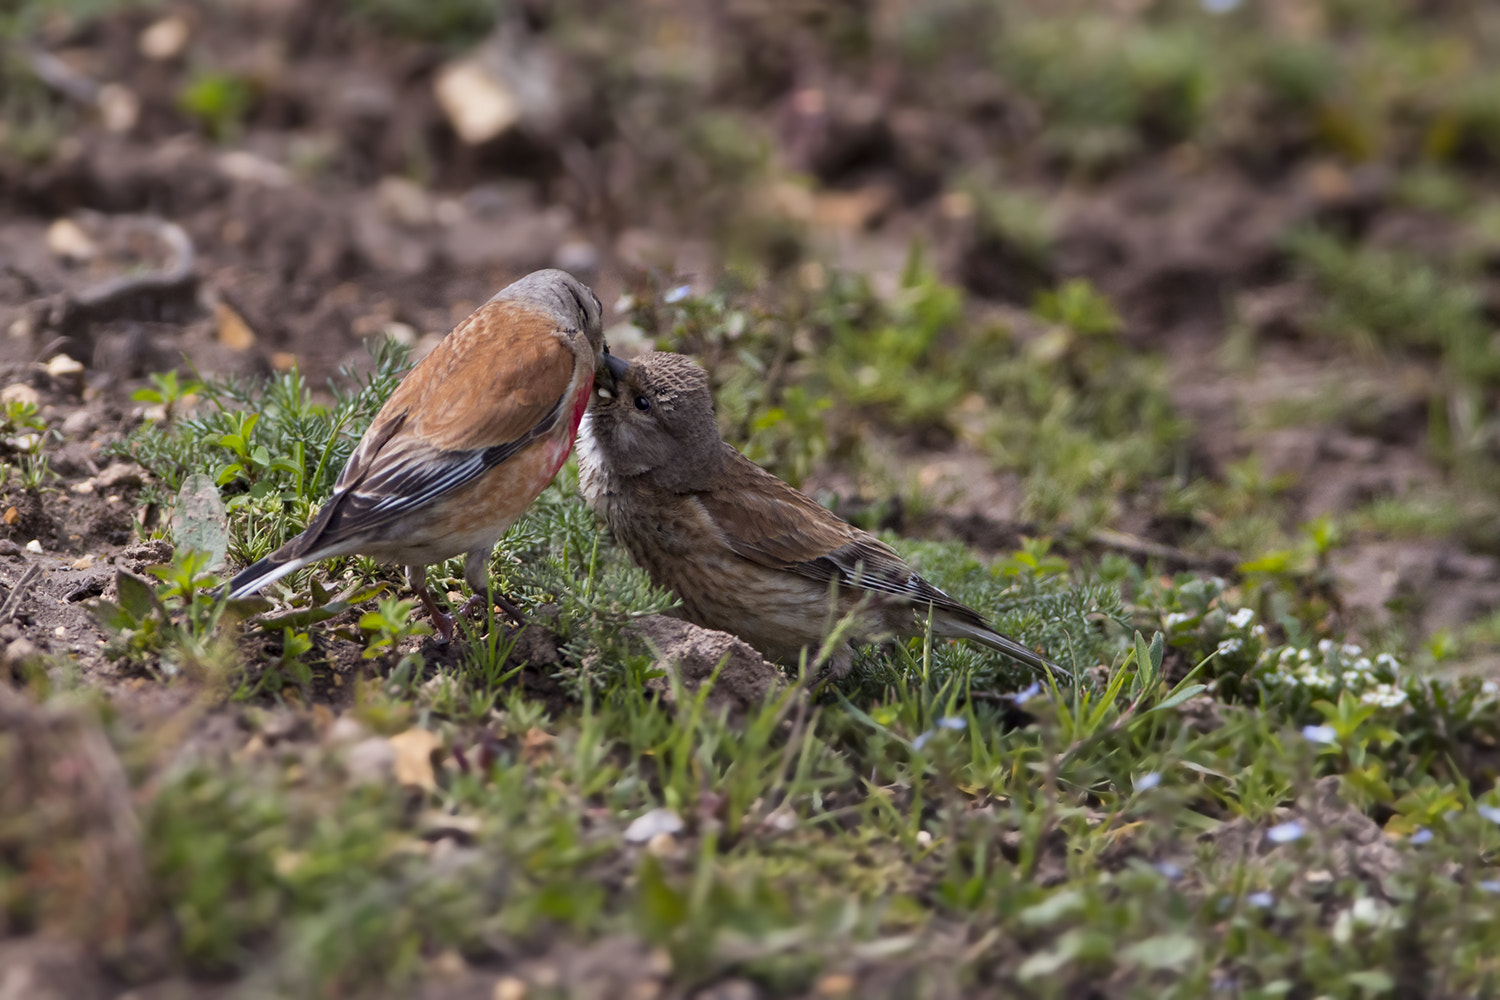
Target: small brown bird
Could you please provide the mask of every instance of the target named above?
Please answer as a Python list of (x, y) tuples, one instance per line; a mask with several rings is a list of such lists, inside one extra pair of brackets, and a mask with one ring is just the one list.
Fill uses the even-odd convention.
[[(1037, 669), (1066, 673), (1029, 648), (995, 631), (979, 613), (958, 602), (918, 575), (892, 548), (766, 472), (720, 438), (705, 371), (683, 355), (656, 352), (629, 363), (605, 356), (614, 383), (601, 379), (579, 433), (580, 485), (587, 502), (655, 583), (678, 595), (685, 618), (699, 625), (736, 634), (773, 660), (795, 665), (804, 649), (811, 660), (837, 621), (856, 613), (851, 642), (865, 641), (882, 634), (921, 635), (930, 609), (934, 635), (973, 639)], [(848, 672), (854, 651), (847, 642), (833, 653), (828, 670), (836, 677)]]
[(488, 560), (498, 539), (552, 480), (569, 453), (603, 359), (602, 305), (590, 289), (564, 271), (543, 269), (508, 285), (457, 327), (406, 375), (372, 422), (337, 479), (332, 495), (304, 531), (236, 576), (228, 585), (230, 597), (242, 597), (312, 562), (356, 553), (406, 565), (409, 584), (433, 619), (444, 641), (451, 639), (455, 618), (438, 607), (424, 584), (427, 565), (466, 553), (465, 578), (474, 590), (471, 608), (489, 604)]

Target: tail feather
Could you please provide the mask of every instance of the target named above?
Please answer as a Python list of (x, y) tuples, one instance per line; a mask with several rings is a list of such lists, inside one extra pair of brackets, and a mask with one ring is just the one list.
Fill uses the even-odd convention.
[(1040, 672), (1051, 672), (1062, 678), (1071, 678), (1070, 672), (1026, 646), (986, 626), (973, 623), (949, 616), (940, 623), (935, 616), (934, 623), (935, 628), (940, 625), (942, 633), (950, 637), (971, 639), (1008, 656)]
[(278, 558), (278, 553), (272, 553), (238, 573), (226, 586), (229, 598), (234, 599), (248, 596), (282, 577), (303, 567), (317, 559), (299, 558)]

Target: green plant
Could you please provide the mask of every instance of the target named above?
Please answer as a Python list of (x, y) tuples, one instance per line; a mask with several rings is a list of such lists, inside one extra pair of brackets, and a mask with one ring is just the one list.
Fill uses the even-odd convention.
[(189, 672), (213, 678), (234, 661), (232, 645), (219, 626), (226, 617), (241, 617), (260, 606), (258, 601), (226, 601), (215, 593), (222, 579), (206, 571), (208, 554), (184, 549), (175, 553), (171, 564), (149, 567), (150, 573), (162, 582), (156, 586), (125, 571), (116, 574), (117, 601), (96, 600), (91, 606), (92, 613), (110, 637), (104, 651), (108, 657), (168, 678)]
[(152, 373), (147, 376), (152, 386), (139, 388), (133, 392), (131, 398), (136, 401), (150, 403), (162, 407), (165, 419), (170, 420), (179, 404), (202, 390), (202, 384), (194, 379), (180, 380), (175, 370), (162, 373)]
[(215, 141), (224, 142), (233, 139), (241, 130), (256, 98), (255, 89), (251, 81), (241, 76), (225, 72), (199, 71), (177, 94), (177, 106), (182, 113), (197, 121)]

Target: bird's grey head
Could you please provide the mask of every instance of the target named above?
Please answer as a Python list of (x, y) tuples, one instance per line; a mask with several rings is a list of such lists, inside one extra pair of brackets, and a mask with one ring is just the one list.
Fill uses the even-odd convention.
[(591, 289), (569, 273), (555, 269), (544, 269), (528, 274), (498, 292), (492, 299), (518, 302), (536, 307), (551, 316), (562, 330), (582, 333), (597, 357), (604, 349), (602, 303)]
[(678, 493), (701, 488), (723, 462), (724, 446), (717, 426), (706, 371), (686, 356), (667, 352), (650, 352), (628, 363), (607, 354), (604, 359), (613, 376), (613, 389), (601, 382), (590, 405), (591, 432), (603, 462), (617, 475), (628, 477), (646, 476), (655, 486)]

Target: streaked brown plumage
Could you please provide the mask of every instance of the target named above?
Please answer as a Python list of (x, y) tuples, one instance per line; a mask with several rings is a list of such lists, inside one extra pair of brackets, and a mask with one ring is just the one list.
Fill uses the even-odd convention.
[(332, 496), (303, 532), (235, 577), (227, 587), (232, 597), (244, 596), (303, 566), (322, 559), (357, 553), (407, 566), (408, 581), (446, 639), (452, 636), (453, 618), (438, 608), (425, 586), (425, 566), (465, 553), (465, 579), (475, 591), (475, 604), (488, 601), (488, 559), (497, 540), (552, 480), (571, 448), (603, 356), (602, 307), (592, 291), (564, 271), (537, 271), (506, 287), (464, 321), (408, 373), (374, 419), (336, 481)]
[[(884, 634), (920, 635), (930, 607), (935, 635), (974, 639), (1035, 668), (1060, 670), (1035, 652), (995, 631), (982, 616), (921, 578), (889, 545), (853, 526), (748, 460), (719, 437), (705, 371), (683, 355), (657, 352), (629, 363), (606, 356), (614, 385), (601, 379), (579, 435), (580, 485), (587, 502), (655, 582), (680, 597), (684, 616), (698, 625), (734, 633), (773, 659), (794, 665), (805, 648), (810, 660), (837, 621), (857, 611), (853, 642)], [(836, 676), (847, 672), (853, 652), (847, 644), (833, 654), (829, 668)]]

